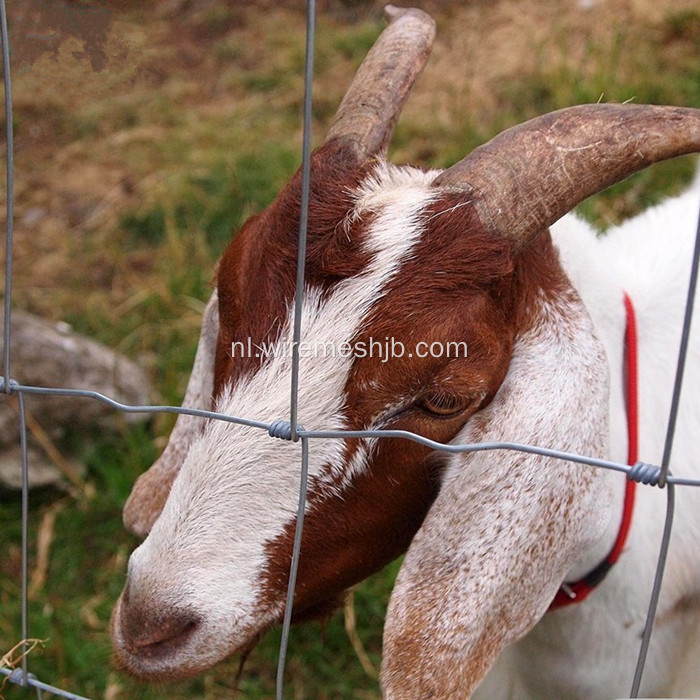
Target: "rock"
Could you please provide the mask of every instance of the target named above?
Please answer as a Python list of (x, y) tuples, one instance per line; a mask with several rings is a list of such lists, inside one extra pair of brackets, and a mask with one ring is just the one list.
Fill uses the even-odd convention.
[[(149, 403), (151, 394), (150, 383), (144, 370), (131, 360), (99, 343), (73, 332), (68, 324), (47, 322), (29, 314), (14, 312), (12, 316), (11, 337), (11, 378), (23, 385), (53, 388), (68, 388), (92, 390), (123, 403), (137, 405)], [(108, 430), (115, 429), (124, 422), (139, 422), (149, 418), (146, 414), (122, 413), (93, 398), (25, 394), (25, 406), (31, 415), (52, 438), (60, 437), (68, 427), (95, 426)], [(19, 470), (19, 431), (16, 396), (0, 397), (0, 485), (16, 489)], [(31, 477), (32, 485), (48, 485), (51, 481), (46, 470), (53, 470), (55, 482), (61, 479), (60, 472), (45, 457), (39, 461), (36, 453), (41, 451), (29, 435), (33, 458), (30, 462), (30, 470), (35, 470), (33, 463), (36, 459), (36, 475)]]
[[(42, 451), (30, 441), (28, 445), (28, 462), (29, 488), (33, 489), (49, 487), (63, 490), (68, 486), (68, 482), (54, 463), (50, 461)], [(0, 490), (18, 491), (22, 488), (21, 449), (19, 445), (13, 446), (7, 445), (0, 449)], [(79, 465), (71, 465), (77, 474), (81, 474), (85, 470)]]

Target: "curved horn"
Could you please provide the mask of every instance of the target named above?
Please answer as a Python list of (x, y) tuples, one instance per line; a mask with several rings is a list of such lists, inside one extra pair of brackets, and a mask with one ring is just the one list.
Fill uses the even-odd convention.
[(421, 73), (430, 53), (435, 33), (435, 23), (429, 15), (418, 9), (401, 9), (388, 5), (385, 9), (390, 21), (389, 25), (379, 37), (361, 65), (343, 99), (325, 140), (337, 139), (354, 144), (358, 158), (363, 161), (380, 152), (385, 152), (402, 108), (414, 83)]
[(474, 151), (435, 179), (434, 186), (461, 190), (471, 194), (483, 224), (523, 246), (583, 200), (655, 162), (700, 150), (700, 109), (641, 105), (596, 104), (567, 108), (534, 119), (505, 131)]

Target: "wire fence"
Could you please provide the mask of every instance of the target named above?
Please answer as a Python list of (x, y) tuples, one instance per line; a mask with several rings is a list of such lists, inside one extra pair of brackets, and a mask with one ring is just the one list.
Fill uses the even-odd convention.
[(293, 332), (290, 409), (289, 419), (267, 423), (212, 411), (165, 405), (127, 405), (95, 391), (67, 388), (53, 388), (23, 385), (11, 379), (10, 329), (13, 268), (13, 117), (9, 43), (5, 1), (0, 0), (0, 27), (2, 48), (6, 133), (6, 242), (3, 373), (0, 379), (0, 393), (16, 396), (18, 401), (22, 483), (21, 602), (20, 645), (23, 649), (21, 664), (15, 668), (0, 668), (0, 674), (12, 683), (35, 690), (40, 700), (44, 691), (59, 697), (80, 700), (89, 699), (43, 682), (29, 671), (27, 650), (30, 644), (30, 624), (28, 612), (28, 548), (29, 492), (27, 432), (24, 396), (35, 394), (80, 397), (101, 402), (118, 411), (129, 413), (174, 413), (233, 423), (267, 431), (272, 438), (301, 442), (301, 479), (289, 581), (279, 654), (276, 686), (277, 700), (283, 699), (285, 669), (296, 578), (300, 555), (306, 497), (310, 444), (311, 440), (362, 438), (398, 438), (413, 441), (444, 453), (462, 453), (507, 450), (540, 455), (567, 462), (620, 472), (636, 482), (667, 489), (667, 499), (665, 521), (654, 581), (630, 696), (635, 699), (638, 695), (655, 617), (672, 532), (676, 485), (700, 487), (700, 480), (672, 475), (669, 469), (681, 391), (700, 261), (700, 221), (699, 217), (671, 407), (661, 466), (640, 462), (630, 465), (538, 446), (507, 442), (460, 444), (442, 444), (411, 432), (400, 430), (306, 430), (297, 423), (302, 306), (309, 196), (312, 91), (316, 9), (314, 0), (308, 0), (303, 115), (302, 190)]

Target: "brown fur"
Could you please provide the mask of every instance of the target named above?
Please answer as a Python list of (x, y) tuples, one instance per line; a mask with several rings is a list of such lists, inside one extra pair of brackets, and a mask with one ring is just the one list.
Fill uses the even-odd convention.
[[(409, 430), (441, 442), (449, 442), (495, 394), (507, 371), (516, 334), (533, 321), (529, 308), (534, 297), (543, 287), (559, 292), (566, 283), (547, 233), (515, 258), (510, 243), (485, 231), (470, 206), (461, 206), (457, 194), (439, 198), (424, 214), (429, 224), (414, 253), (380, 299), (356, 341), (391, 336), (411, 346), (418, 340), (434, 341), (467, 340), (469, 351), (468, 358), (394, 358), (387, 363), (376, 357), (356, 359), (347, 382), (344, 414), (349, 429), (380, 427)], [(367, 470), (355, 477), (341, 499), (310, 487), (295, 601), (296, 616), (311, 617), (316, 610), (326, 612), (333, 602), (342, 599), (342, 591), (373, 573), (407, 549), (439, 489), (442, 458), (423, 446), (404, 440), (385, 439), (376, 444)], [(259, 597), (262, 604), (280, 599), (286, 590), (295, 524), (290, 523), (283, 534), (267, 546), (268, 566)], [(466, 409), (457, 416), (438, 418), (416, 406), (416, 399), (439, 388), (471, 399)], [(405, 397), (404, 404), (378, 426), (374, 420), (398, 397)], [(346, 465), (356, 448), (356, 441), (346, 440)], [(358, 391), (358, 387), (371, 386), (375, 388)]]
[[(249, 220), (226, 250), (219, 266), (218, 281), (220, 320), (220, 330), (215, 369), (214, 397), (219, 396), (224, 385), (259, 367), (260, 361), (256, 357), (232, 358), (230, 349), (233, 341), (274, 342), (280, 331), (280, 325), (287, 316), (286, 310), (294, 297), (301, 196), (301, 175), (298, 171), (275, 201), (260, 215)], [(312, 160), (305, 284), (327, 290), (340, 280), (354, 275), (368, 263), (368, 255), (361, 248), (366, 222), (347, 222), (346, 218), (353, 204), (350, 194), (367, 174), (368, 166), (357, 166), (352, 150), (332, 142), (314, 152)]]

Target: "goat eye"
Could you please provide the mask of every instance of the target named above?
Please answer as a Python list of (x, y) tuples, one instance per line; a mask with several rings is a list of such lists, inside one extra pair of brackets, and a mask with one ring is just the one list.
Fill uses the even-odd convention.
[(418, 401), (418, 406), (426, 412), (439, 417), (448, 417), (457, 415), (466, 409), (470, 402), (465, 398), (447, 394), (440, 394), (436, 393), (425, 396)]

